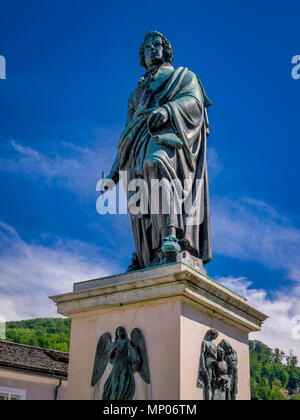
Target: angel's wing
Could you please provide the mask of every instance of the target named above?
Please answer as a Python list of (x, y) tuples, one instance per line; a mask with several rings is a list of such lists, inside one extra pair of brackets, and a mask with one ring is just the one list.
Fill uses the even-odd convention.
[(139, 368), (138, 370), (140, 375), (144, 381), (148, 384), (150, 384), (150, 375), (148, 359), (146, 344), (142, 333), (140, 329), (136, 328), (134, 328), (131, 333), (131, 343), (135, 350), (137, 354), (139, 361)]
[(95, 387), (98, 383), (103, 375), (106, 368), (109, 360), (108, 355), (111, 348), (112, 343), (111, 342), (111, 335), (109, 332), (105, 332), (99, 339), (96, 351), (94, 365), (92, 378), (91, 383), (91, 387)]

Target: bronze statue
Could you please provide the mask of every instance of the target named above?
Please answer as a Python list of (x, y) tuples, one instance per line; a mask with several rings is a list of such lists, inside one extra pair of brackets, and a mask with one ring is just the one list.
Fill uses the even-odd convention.
[[(128, 183), (136, 179), (145, 181), (149, 197), (149, 208), (141, 210), (138, 214), (131, 213), (131, 221), (136, 250), (129, 270), (135, 270), (175, 261), (187, 260), (199, 269), (212, 260), (210, 232), (208, 187), (206, 156), (206, 141), (209, 134), (207, 108), (211, 103), (206, 95), (198, 76), (183, 66), (176, 69), (172, 66), (173, 51), (170, 43), (163, 34), (154, 31), (146, 34), (140, 49), (140, 62), (147, 72), (141, 77), (136, 88), (129, 97), (127, 122), (119, 142), (117, 156), (109, 174), (101, 183), (101, 190), (112, 189), (112, 182), (118, 183), (120, 172), (126, 172)], [(175, 192), (162, 188), (160, 205), (153, 197), (152, 180), (177, 186)], [(189, 210), (201, 207), (201, 216), (191, 223)], [(161, 209), (168, 199), (171, 204), (167, 210)], [(127, 192), (129, 204), (132, 193)], [(180, 189), (184, 194), (180, 197), (177, 193)], [(153, 207), (158, 206), (154, 212)]]
[(211, 329), (207, 331), (205, 337), (201, 347), (200, 362), (199, 370), (198, 375), (198, 384), (204, 388), (204, 400), (211, 400), (214, 392), (214, 365), (217, 359), (217, 346), (212, 342), (217, 338), (219, 334), (215, 329)]
[(228, 365), (228, 372), (230, 379), (231, 383), (230, 392), (230, 399), (232, 400), (236, 400), (236, 396), (238, 391), (238, 362), (237, 353), (232, 347), (230, 343), (226, 340), (222, 340), (219, 345), (224, 351), (225, 353), (225, 360)]
[[(99, 340), (96, 351), (93, 371), (91, 383), (92, 390), (94, 391), (99, 383), (106, 369), (109, 361), (113, 366), (111, 372), (104, 385), (102, 399), (105, 400), (132, 400), (135, 392), (135, 385), (134, 372), (138, 372), (144, 381), (148, 384), (150, 383), (150, 376), (146, 346), (142, 332), (137, 328), (132, 329), (130, 340), (128, 339), (126, 331), (123, 327), (117, 327), (115, 334), (115, 340), (112, 344), (111, 335), (108, 331), (102, 335)], [(92, 399), (95, 399), (95, 395), (93, 395)]]
[(230, 389), (231, 391), (231, 382), (230, 378), (228, 374), (228, 365), (225, 359), (225, 352), (222, 347), (218, 346), (217, 351), (217, 361), (214, 367), (214, 384), (213, 386), (214, 390), (212, 400), (230, 400), (231, 398)]
[(236, 396), (238, 391), (238, 362), (237, 353), (228, 341), (224, 339), (216, 346), (213, 342), (219, 335), (218, 331), (214, 329), (209, 329), (204, 338), (201, 348), (198, 376), (197, 382), (199, 386), (204, 388), (204, 400), (236, 400)]

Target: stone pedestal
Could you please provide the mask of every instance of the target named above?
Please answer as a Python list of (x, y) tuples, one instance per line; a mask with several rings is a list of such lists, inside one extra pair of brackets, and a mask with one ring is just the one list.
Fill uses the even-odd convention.
[[(125, 327), (129, 336), (133, 328), (140, 328), (145, 338), (148, 354), (151, 379), (151, 384), (147, 386), (136, 372), (135, 376), (136, 384), (135, 400), (203, 400), (203, 390), (197, 387), (197, 377), (201, 344), (208, 329), (213, 328), (219, 331), (218, 342), (226, 338), (237, 352), (239, 363), (238, 377), (239, 381), (237, 399), (242, 400), (250, 399), (250, 385), (248, 333), (260, 330), (262, 323), (267, 316), (248, 305), (246, 300), (199, 272), (183, 263), (177, 263), (165, 266), (94, 280), (74, 284), (74, 292), (52, 297), (57, 306), (59, 313), (72, 318), (69, 376), (68, 383), (68, 399), (91, 399), (91, 390), (90, 386), (97, 344), (101, 335), (108, 331), (114, 336), (115, 329), (119, 326)], [(103, 385), (111, 369), (109, 364), (97, 390), (97, 397), (101, 399)]]

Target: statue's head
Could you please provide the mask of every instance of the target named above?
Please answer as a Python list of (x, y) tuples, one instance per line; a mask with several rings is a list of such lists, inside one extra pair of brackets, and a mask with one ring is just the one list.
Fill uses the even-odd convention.
[(231, 354), (233, 351), (231, 344), (226, 340), (224, 339), (220, 342), (219, 347), (223, 348), (223, 350), (224, 350), (226, 354)]
[(218, 331), (214, 329), (211, 329), (207, 331), (205, 335), (205, 340), (215, 340), (218, 336), (219, 335)]
[(140, 48), (140, 62), (141, 66), (148, 70), (152, 67), (158, 65), (165, 63), (165, 62), (172, 63), (173, 59), (173, 51), (170, 43), (164, 35), (157, 31), (151, 31), (146, 34), (143, 42)]
[(219, 346), (218, 345), (217, 352), (217, 357), (219, 361), (224, 361), (225, 357), (225, 352), (223, 348)]
[(121, 339), (125, 339), (127, 338), (127, 334), (125, 328), (123, 327), (118, 327), (115, 332), (115, 340)]

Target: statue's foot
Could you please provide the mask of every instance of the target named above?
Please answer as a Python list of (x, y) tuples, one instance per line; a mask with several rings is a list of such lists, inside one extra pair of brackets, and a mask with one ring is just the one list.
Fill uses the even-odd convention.
[(173, 236), (162, 237), (161, 253), (164, 255), (180, 253), (181, 252), (181, 248), (178, 242), (179, 242), (177, 238)]

